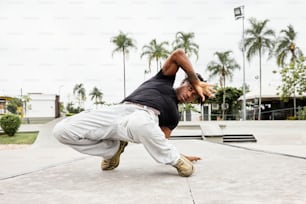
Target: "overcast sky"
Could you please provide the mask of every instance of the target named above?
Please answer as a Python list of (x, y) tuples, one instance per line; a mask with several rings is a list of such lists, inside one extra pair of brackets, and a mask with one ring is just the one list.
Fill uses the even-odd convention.
[[(75, 84), (83, 83), (88, 94), (96, 85), (104, 94), (104, 100), (109, 103), (118, 102), (123, 99), (123, 78), (122, 57), (120, 53), (111, 56), (115, 47), (111, 42), (112, 37), (123, 31), (136, 41), (137, 50), (131, 50), (126, 66), (127, 81), (127, 93), (131, 93), (137, 86), (150, 76), (144, 74), (144, 70), (149, 67), (146, 58), (140, 58), (143, 46), (155, 38), (159, 42), (164, 41), (173, 42), (176, 32), (195, 32), (194, 42), (200, 46), (199, 59), (191, 58), (195, 70), (203, 75), (212, 83), (217, 83), (217, 78), (209, 79), (206, 70), (208, 62), (215, 59), (213, 52), (231, 50), (236, 60), (242, 67), (242, 54), (239, 50), (239, 44), (242, 34), (242, 21), (234, 19), (233, 8), (245, 5), (245, 28), (249, 27), (248, 19), (253, 16), (259, 20), (269, 19), (268, 27), (274, 29), (276, 33), (292, 24), (298, 33), (296, 44), (304, 51), (306, 50), (306, 25), (306, 1), (300, 0), (257, 0), (242, 1), (228, 0), (174, 0), (149, 0), (16, 0), (0, 0), (0, 95), (20, 95), (21, 87), (23, 94), (35, 92), (60, 94), (63, 101), (73, 100), (72, 90)], [(264, 56), (263, 65), (263, 91), (274, 91), (279, 82), (279, 76), (271, 73), (276, 69), (274, 58), (269, 61)], [(253, 61), (246, 63), (246, 83), (250, 85), (251, 90), (258, 91), (259, 83), (257, 78), (258, 72), (258, 56)], [(242, 70), (235, 72), (233, 81), (227, 84), (237, 87), (242, 87)], [(153, 72), (155, 67), (153, 62)]]

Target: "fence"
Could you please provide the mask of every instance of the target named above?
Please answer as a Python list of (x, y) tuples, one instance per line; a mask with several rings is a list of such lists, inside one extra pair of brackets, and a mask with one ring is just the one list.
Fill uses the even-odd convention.
[[(294, 108), (288, 108), (265, 111), (261, 111), (261, 120), (301, 120), (305, 119), (305, 115), (306, 113), (302, 113), (303, 109), (303, 107), (297, 107), (296, 110), (296, 117), (294, 117)], [(258, 109), (253, 109), (255, 110), (248, 110), (247, 113), (246, 119), (249, 120), (257, 120), (258, 118)], [(237, 114), (225, 114), (225, 120), (239, 120), (242, 118), (241, 113)], [(211, 114), (211, 120), (215, 120), (222, 119), (220, 114)], [(208, 114), (204, 114), (204, 118), (209, 118)]]

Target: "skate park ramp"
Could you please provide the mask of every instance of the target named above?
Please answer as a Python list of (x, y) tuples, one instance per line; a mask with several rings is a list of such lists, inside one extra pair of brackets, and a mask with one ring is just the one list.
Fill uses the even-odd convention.
[(257, 141), (258, 142), (238, 143), (227, 143), (228, 145), (232, 145), (238, 147), (255, 150), (263, 151), (273, 153), (277, 153), (292, 156), (306, 158), (306, 121), (230, 121), (226, 123), (219, 123), (223, 125), (222, 131), (227, 134), (244, 133), (249, 133), (254, 135)]
[[(236, 147), (268, 152), (277, 153), (299, 157), (306, 157), (306, 121), (299, 121), (206, 121), (184, 122), (180, 123), (182, 128), (178, 127), (172, 134), (177, 138), (184, 138), (189, 131), (191, 134), (191, 138), (195, 138), (202, 139), (207, 141), (220, 143), (226, 145), (230, 145)], [(247, 136), (252, 135), (256, 141), (248, 142), (228, 142), (223, 138), (226, 136), (240, 136), (243, 135)]]
[(52, 136), (52, 131), (54, 127), (57, 123), (63, 119), (64, 118), (59, 118), (54, 120), (53, 120), (45, 124), (39, 128), (39, 132), (37, 138), (32, 146), (34, 148), (57, 148), (64, 147), (64, 145), (59, 142), (56, 138)]
[(15, 177), (21, 175), (27, 174), (35, 171), (66, 163), (85, 158), (86, 156), (77, 152), (66, 146), (58, 142), (52, 135), (52, 130), (56, 123), (62, 119), (57, 119), (45, 124), (38, 127), (39, 132), (36, 140), (33, 145), (29, 147), (24, 149), (6, 150), (0, 150), (0, 156), (1, 160), (0, 162), (0, 166), (6, 168), (0, 168), (0, 180), (6, 178)]

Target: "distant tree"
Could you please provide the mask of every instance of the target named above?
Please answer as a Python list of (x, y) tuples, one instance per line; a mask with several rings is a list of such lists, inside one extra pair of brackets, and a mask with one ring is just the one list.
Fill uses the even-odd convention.
[(195, 36), (193, 32), (189, 33), (177, 32), (176, 35), (175, 40), (172, 44), (174, 48), (174, 50), (180, 48), (184, 50), (184, 51), (189, 57), (193, 55), (193, 53), (196, 57), (196, 59), (198, 59), (199, 45), (193, 42), (193, 40)]
[(306, 106), (305, 106), (300, 110), (298, 112), (298, 116), (300, 120), (306, 120)]
[(296, 95), (301, 95), (306, 92), (306, 71), (305, 58), (306, 57), (302, 56), (298, 58), (297, 58), (289, 64), (284, 66), (280, 71), (281, 79), (282, 79), (282, 83), (278, 88), (280, 91), (281, 98), (287, 102), (288, 98), (293, 96), (294, 98), (293, 102), (294, 114), (295, 118), (297, 116), (296, 107)]
[(83, 84), (81, 83), (79, 84), (77, 84), (74, 86), (73, 93), (76, 97), (77, 98), (79, 107), (82, 108), (83, 106), (84, 101), (85, 103), (86, 97), (86, 91)]
[(151, 63), (154, 58), (156, 61), (156, 68), (157, 72), (158, 72), (160, 68), (159, 64), (159, 60), (162, 59), (166, 59), (170, 53), (164, 46), (168, 45), (169, 43), (165, 41), (160, 43), (157, 43), (156, 39), (152, 39), (154, 40), (150, 41), (149, 45), (147, 45), (143, 46), (141, 56), (140, 55), (141, 59), (144, 55), (148, 56), (149, 64), (149, 72), (151, 72)]
[[(293, 81), (290, 85), (285, 81), (293, 80), (295, 79), (294, 75), (298, 74), (300, 70), (301, 66), (301, 61), (297, 62), (298, 59), (302, 57), (303, 54), (300, 48), (296, 46), (295, 42), (297, 34), (294, 29), (292, 25), (288, 25), (287, 28), (280, 31), (281, 36), (277, 39), (275, 53), (277, 61), (277, 65), (282, 69), (280, 72), (283, 80), (283, 84), (281, 88), (282, 90), (282, 98), (287, 98), (289, 93), (293, 95), (294, 113), (294, 117), (298, 116), (297, 115), (296, 108), (296, 85), (298, 84), (297, 80)], [(290, 61), (286, 60), (290, 57)]]
[(261, 107), (262, 85), (262, 54), (264, 54), (267, 50), (271, 53), (274, 47), (274, 43), (275, 33), (272, 29), (267, 28), (267, 23), (270, 21), (266, 19), (266, 20), (262, 21), (258, 21), (254, 18), (250, 18), (249, 21), (251, 27), (246, 30), (245, 33), (244, 47), (246, 48), (246, 56), (249, 62), (256, 55), (258, 54), (259, 58), (259, 82), (260, 86), (259, 91), (259, 101), (258, 116), (258, 120), (262, 119), (261, 118)]
[(12, 99), (8, 101), (7, 108), (8, 111), (13, 114), (20, 114), (16, 112), (18, 112), (18, 109), (22, 108), (22, 106), (23, 104), (21, 99), (19, 98), (12, 98)]
[[(232, 115), (231, 119), (238, 119), (239, 112), (241, 109), (241, 105), (238, 100), (243, 94), (242, 88), (240, 89), (233, 87), (227, 87), (226, 90), (226, 100), (229, 105), (229, 109), (228, 107), (227, 112), (228, 115)], [(207, 99), (206, 103), (213, 104), (221, 104), (223, 100), (224, 92), (222, 88), (218, 88), (214, 98)], [(219, 105), (219, 109), (217, 110), (213, 110), (212, 113), (216, 115), (220, 115), (218, 114), (222, 113), (222, 109)]]
[(234, 70), (239, 69), (240, 69), (240, 67), (234, 58), (233, 58), (229, 55), (233, 52), (231, 51), (227, 51), (223, 52), (214, 52), (217, 57), (217, 61), (212, 61), (208, 64), (207, 68), (210, 73), (210, 77), (219, 77), (221, 90), (222, 89), (223, 89), (222, 116), (223, 119), (225, 119), (226, 89), (226, 78), (232, 80)]
[[(292, 25), (290, 25), (286, 27), (288, 28), (280, 31), (280, 37), (277, 38), (275, 49), (275, 53), (277, 61), (277, 65), (280, 67), (284, 67), (286, 61), (290, 56), (290, 63), (294, 62), (297, 58), (302, 56), (303, 54), (301, 50), (297, 45), (296, 47), (295, 39), (296, 41), (297, 33), (294, 29)], [(289, 63), (288, 61), (287, 64)]]
[(83, 108), (79, 107), (75, 108), (73, 102), (69, 102), (66, 107), (66, 110), (69, 112), (65, 115), (69, 116), (74, 114), (79, 113), (84, 110)]
[(125, 64), (126, 56), (129, 52), (131, 47), (136, 49), (135, 43), (133, 39), (128, 37), (128, 35), (120, 31), (120, 33), (116, 36), (112, 37), (111, 42), (117, 47), (113, 50), (112, 55), (116, 52), (122, 52), (123, 58), (123, 75), (124, 81), (123, 79), (124, 85), (124, 99), (126, 96), (126, 66)]
[(104, 104), (103, 99), (102, 101), (103, 97), (103, 93), (96, 87), (94, 87), (92, 91), (91, 91), (89, 95), (91, 96), (91, 100), (95, 100), (94, 105), (95, 103), (97, 109), (98, 105), (99, 104)]

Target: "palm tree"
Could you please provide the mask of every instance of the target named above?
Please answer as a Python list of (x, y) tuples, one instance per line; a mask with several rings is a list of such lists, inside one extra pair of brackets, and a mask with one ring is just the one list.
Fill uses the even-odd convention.
[(125, 62), (126, 56), (129, 52), (130, 47), (131, 48), (135, 48), (136, 50), (136, 47), (133, 39), (128, 37), (127, 34), (124, 33), (120, 31), (119, 35), (115, 36), (111, 39), (111, 42), (115, 44), (116, 48), (113, 50), (112, 55), (116, 52), (122, 52), (123, 56), (123, 69), (124, 87), (124, 99), (126, 96), (126, 83), (125, 66)]
[(180, 48), (182, 48), (189, 57), (193, 54), (195, 54), (197, 59), (198, 59), (199, 46), (195, 43), (193, 41), (194, 36), (195, 36), (193, 32), (189, 33), (177, 32), (176, 34), (176, 38), (174, 42), (172, 43), (174, 47), (174, 50)]
[(156, 61), (156, 63), (157, 73), (160, 68), (159, 63), (160, 58), (161, 59), (166, 59), (170, 53), (164, 46), (169, 44), (169, 43), (165, 41), (158, 44), (155, 38), (151, 41), (150, 41), (149, 45), (145, 45), (142, 49), (143, 51), (140, 57), (142, 58), (145, 54), (146, 55), (148, 56), (149, 64), (149, 72), (151, 72), (151, 63), (154, 58)]
[[(194, 44), (193, 40), (195, 36), (193, 32), (187, 33), (181, 32), (177, 32), (175, 36), (175, 39), (173, 43), (172, 43), (174, 51), (175, 50), (179, 48), (183, 49), (187, 56), (190, 57), (194, 54), (195, 56), (196, 54), (196, 59), (198, 59), (199, 46), (195, 43)], [(185, 106), (189, 106), (191, 104), (185, 104)]]
[(291, 55), (290, 60), (290, 62), (295, 62), (295, 60), (303, 54), (300, 48), (296, 46), (295, 39), (296, 41), (297, 31), (296, 33), (292, 25), (288, 25), (290, 26), (287, 26), (287, 30), (285, 29), (282, 30), (281, 29), (280, 34), (284, 34), (278, 38), (276, 42), (276, 46), (275, 53), (277, 60), (277, 64), (279, 67), (283, 67), (285, 64), (286, 59)]
[[(295, 63), (297, 58), (300, 58), (303, 54), (300, 48), (296, 46), (295, 40), (296, 40), (297, 33), (294, 29), (292, 25), (288, 25), (290, 26), (287, 26), (287, 30), (285, 29), (281, 30), (279, 34), (284, 34), (278, 38), (276, 44), (275, 54), (277, 59), (277, 65), (280, 67), (284, 68), (286, 59), (291, 55), (290, 59), (290, 63), (293, 63), (292, 67), (295, 67)], [(293, 101), (294, 107), (294, 116), (296, 116), (296, 99), (295, 90), (294, 92), (294, 103)]]
[(81, 107), (82, 101), (83, 103), (86, 99), (86, 92), (83, 84), (81, 83), (79, 84), (77, 84), (74, 86), (73, 93), (76, 97), (78, 101), (79, 107), (80, 109)]
[(258, 54), (259, 58), (259, 93), (259, 97), (258, 116), (258, 120), (262, 119), (261, 118), (261, 106), (262, 84), (262, 73), (261, 75), (262, 69), (262, 54), (263, 54), (267, 51), (271, 52), (273, 48), (274, 44), (275, 32), (271, 29), (267, 28), (267, 23), (270, 21), (266, 19), (266, 20), (262, 21), (258, 21), (254, 18), (250, 18), (249, 21), (251, 28), (247, 29), (245, 32), (246, 38), (245, 36), (244, 45), (246, 49), (246, 54), (248, 61), (252, 61), (251, 60), (254, 56)]
[(94, 89), (88, 94), (91, 96), (91, 100), (95, 100), (95, 103), (94, 103), (96, 106), (97, 109), (98, 105), (99, 104), (104, 104), (103, 100), (102, 102), (103, 94), (97, 87), (92, 88)]
[(217, 52), (213, 53), (217, 56), (217, 61), (212, 61), (208, 64), (207, 68), (210, 73), (210, 77), (220, 76), (220, 86), (223, 90), (223, 98), (222, 111), (222, 115), (223, 121), (225, 118), (225, 94), (226, 96), (225, 91), (226, 85), (225, 87), (226, 78), (229, 78), (231, 81), (233, 76), (233, 71), (236, 69), (240, 69), (240, 67), (237, 63), (235, 59), (229, 55), (233, 52), (231, 51), (227, 51), (223, 52)]

